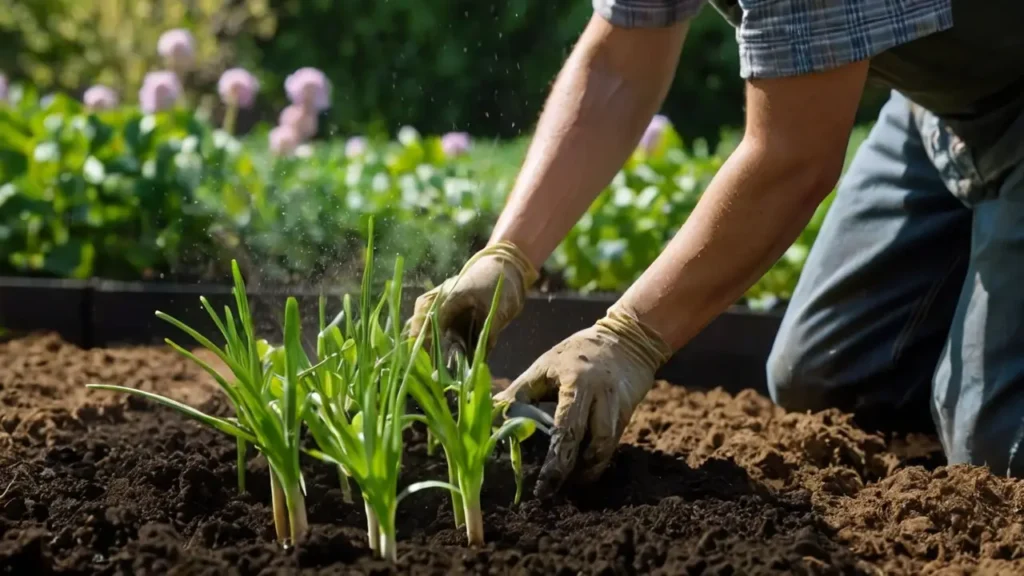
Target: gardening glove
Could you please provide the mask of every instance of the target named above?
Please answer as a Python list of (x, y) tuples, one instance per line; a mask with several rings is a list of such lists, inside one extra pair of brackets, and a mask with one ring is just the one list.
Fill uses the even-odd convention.
[(499, 334), (523, 309), (527, 290), (538, 278), (538, 272), (521, 250), (510, 242), (503, 241), (488, 246), (471, 257), (458, 276), (450, 278), (440, 285), (417, 298), (413, 315), (409, 322), (410, 337), (416, 338), (425, 327), (429, 330), (425, 337), (425, 349), (430, 350), (431, 329), (426, 322), (428, 313), (437, 298), (441, 296), (438, 313), (439, 334), (446, 357), (453, 346), (461, 346), (463, 353), (471, 355), (475, 351), (477, 339), (489, 312), (499, 278), (504, 276), (502, 290), (486, 345), (486, 353), (492, 350)]
[(556, 493), (576, 467), (578, 453), (585, 435), (589, 436), (580, 467), (580, 479), (586, 482), (595, 480), (604, 472), (635, 409), (652, 387), (655, 373), (669, 358), (671, 350), (657, 332), (641, 323), (629, 305), (617, 303), (594, 326), (575, 333), (538, 358), (529, 369), (494, 398), (500, 403), (544, 401), (556, 396), (558, 400), (549, 450), (541, 470), (535, 492), (538, 497), (544, 498)]

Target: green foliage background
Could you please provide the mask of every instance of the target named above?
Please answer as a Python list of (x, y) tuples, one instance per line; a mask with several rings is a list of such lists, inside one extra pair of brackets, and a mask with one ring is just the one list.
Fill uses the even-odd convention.
[(132, 102), (146, 72), (160, 66), (157, 50), (157, 38), (166, 30), (179, 27), (188, 28), (195, 38), (199, 66), (191, 80), (202, 85), (215, 81), (221, 71), (234, 64), (239, 52), (245, 52), (255, 39), (271, 37), (276, 29), (276, 19), (267, 0), (0, 0), (0, 70), (16, 80), (28, 81), (44, 92), (58, 89), (78, 95), (91, 84), (103, 83), (117, 88), (125, 100)]
[[(425, 132), (437, 133), (457, 128), (482, 136), (515, 136), (531, 130), (553, 79), (592, 13), (590, 1), (511, 0), (503, 3), (482, 3), (471, 0), (390, 0), (384, 3), (355, 0), (272, 0), (272, 7), (278, 19), (278, 33), (243, 55), (264, 72), (274, 87), (300, 63), (323, 68), (335, 84), (337, 100), (331, 115), (338, 129), (344, 132), (361, 131), (372, 125), (393, 130), (403, 124), (411, 124)], [(693, 24), (677, 77), (665, 109), (685, 135), (716, 140), (721, 126), (736, 125), (742, 120), (742, 91), (733, 29), (711, 9), (706, 9)]]
[[(244, 115), (241, 126), (250, 127), (257, 119), (272, 120), (284, 105), (283, 78), (302, 65), (322, 68), (334, 85), (334, 102), (321, 133), (392, 133), (406, 123), (430, 134), (456, 129), (470, 131), (477, 137), (508, 138), (531, 132), (552, 81), (593, 12), (589, 0), (515, 0), (486, 4), (471, 0), (195, 0), (0, 0), (0, 53), (12, 55), (0, 68), (15, 80), (27, 80), (44, 92), (60, 89), (76, 95), (95, 82), (116, 86), (125, 100), (132, 103), (145, 72), (159, 66), (155, 41), (166, 28), (187, 27), (196, 35), (200, 68), (187, 80), (194, 93), (209, 92), (220, 71), (240, 64), (253, 70), (264, 84), (258, 109)], [(673, 85), (663, 109), (686, 139), (705, 138), (714, 149), (724, 128), (739, 128), (743, 119), (743, 83), (739, 77), (735, 31), (712, 7), (706, 7), (692, 24)], [(876, 90), (867, 95), (860, 120), (872, 120), (886, 94)]]

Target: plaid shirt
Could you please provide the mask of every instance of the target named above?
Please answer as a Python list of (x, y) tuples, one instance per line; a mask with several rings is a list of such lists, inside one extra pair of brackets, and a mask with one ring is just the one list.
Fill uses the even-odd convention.
[[(952, 0), (708, 0), (736, 26), (742, 77), (783, 77), (822, 71), (870, 58), (896, 46), (953, 27)], [(622, 27), (663, 27), (695, 17), (706, 0), (592, 0), (595, 11), (614, 25)]]

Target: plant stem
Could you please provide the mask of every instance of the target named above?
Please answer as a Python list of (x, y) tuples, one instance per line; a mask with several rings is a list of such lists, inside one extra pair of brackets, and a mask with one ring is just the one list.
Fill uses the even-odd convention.
[(427, 452), (428, 456), (433, 456), (436, 450), (435, 439), (430, 429), (428, 427), (426, 433), (427, 435), (426, 440), (427, 448)]
[[(451, 491), (451, 496), (453, 508), (453, 513), (456, 527), (462, 526), (465, 522), (463, 500), (460, 494)], [(455, 486), (460, 486), (456, 465), (451, 459), (446, 452), (446, 458), (448, 466), (448, 482)]]
[(389, 530), (383, 530), (380, 535), (382, 540), (382, 547), (381, 554), (382, 558), (392, 563), (397, 563), (397, 541), (394, 528), (393, 527)]
[(365, 509), (367, 520), (367, 531), (369, 542), (369, 546), (376, 556), (381, 556), (380, 527), (378, 517), (368, 503), (365, 503)]
[(397, 545), (395, 515), (395, 508), (391, 507), (387, 517), (383, 517), (380, 523), (379, 533), (381, 540), (381, 557), (391, 563), (397, 563)]
[(523, 476), (521, 448), (519, 440), (513, 436), (510, 440), (510, 458), (515, 478), (516, 487), (516, 491), (514, 499), (514, 504), (519, 504), (521, 500), (523, 484)]
[(237, 119), (238, 108), (237, 104), (228, 104), (226, 108), (222, 126), (223, 130), (229, 134), (234, 136), (235, 127)]
[(283, 544), (288, 539), (290, 532), (286, 498), (275, 471), (271, 468), (270, 475), (272, 498), (272, 504), (275, 528), (278, 542)]
[(469, 545), (476, 546), (484, 544), (484, 534), (482, 514), (479, 502), (479, 496), (474, 497), (464, 498), (465, 506), (464, 505), (466, 525), (466, 529)]
[(295, 545), (302, 541), (307, 531), (308, 527), (307, 515), (304, 495), (302, 491), (300, 483), (295, 482), (285, 491), (290, 530), (291, 544)]
[(246, 490), (246, 467), (247, 445), (246, 441), (238, 437), (237, 442), (237, 481), (239, 494), (244, 494)]
[(343, 500), (346, 504), (353, 504), (353, 498), (350, 480), (343, 468), (338, 466), (339, 481), (342, 492)]

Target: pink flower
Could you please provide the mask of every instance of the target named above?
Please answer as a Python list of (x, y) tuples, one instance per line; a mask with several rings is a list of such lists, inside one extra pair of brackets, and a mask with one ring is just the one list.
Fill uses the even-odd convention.
[(195, 41), (191, 32), (185, 29), (173, 29), (165, 32), (159, 37), (157, 49), (160, 55), (164, 60), (166, 65), (173, 70), (182, 71), (187, 69), (193, 64), (195, 57)]
[(305, 107), (318, 112), (327, 109), (330, 104), (331, 87), (325, 75), (320, 70), (310, 67), (304, 67), (294, 72), (286, 78), (285, 88), (289, 98), (293, 104)]
[(450, 132), (442, 136), (441, 141), (441, 146), (446, 156), (456, 156), (467, 152), (470, 147), (470, 137), (468, 133), (464, 132)]
[(158, 71), (149, 73), (145, 76), (144, 81), (139, 93), (140, 106), (145, 113), (153, 113), (169, 109), (176, 103), (182, 92), (182, 86), (176, 74), (169, 71)]
[(368, 143), (366, 138), (361, 136), (351, 137), (346, 143), (345, 150), (346, 157), (352, 158), (364, 155), (368, 148)]
[(274, 128), (269, 134), (269, 145), (270, 149), (275, 155), (282, 156), (288, 156), (292, 155), (300, 144), (302, 139), (293, 127), (287, 125), (283, 125)]
[(83, 97), (83, 101), (87, 108), (94, 111), (108, 110), (117, 106), (119, 102), (118, 96), (114, 90), (104, 85), (94, 85), (85, 91)]
[(225, 104), (248, 108), (253, 104), (260, 87), (259, 81), (247, 70), (240, 68), (233, 68), (224, 72), (218, 81), (218, 91), (222, 100)]
[(298, 105), (290, 105), (283, 110), (279, 117), (279, 124), (283, 126), (291, 126), (302, 139), (307, 139), (315, 136), (318, 128), (318, 123), (316, 115), (308, 110)]
[(640, 147), (644, 149), (646, 153), (651, 153), (660, 142), (666, 128), (671, 126), (671, 122), (666, 116), (658, 114), (653, 117), (641, 139), (640, 143)]

